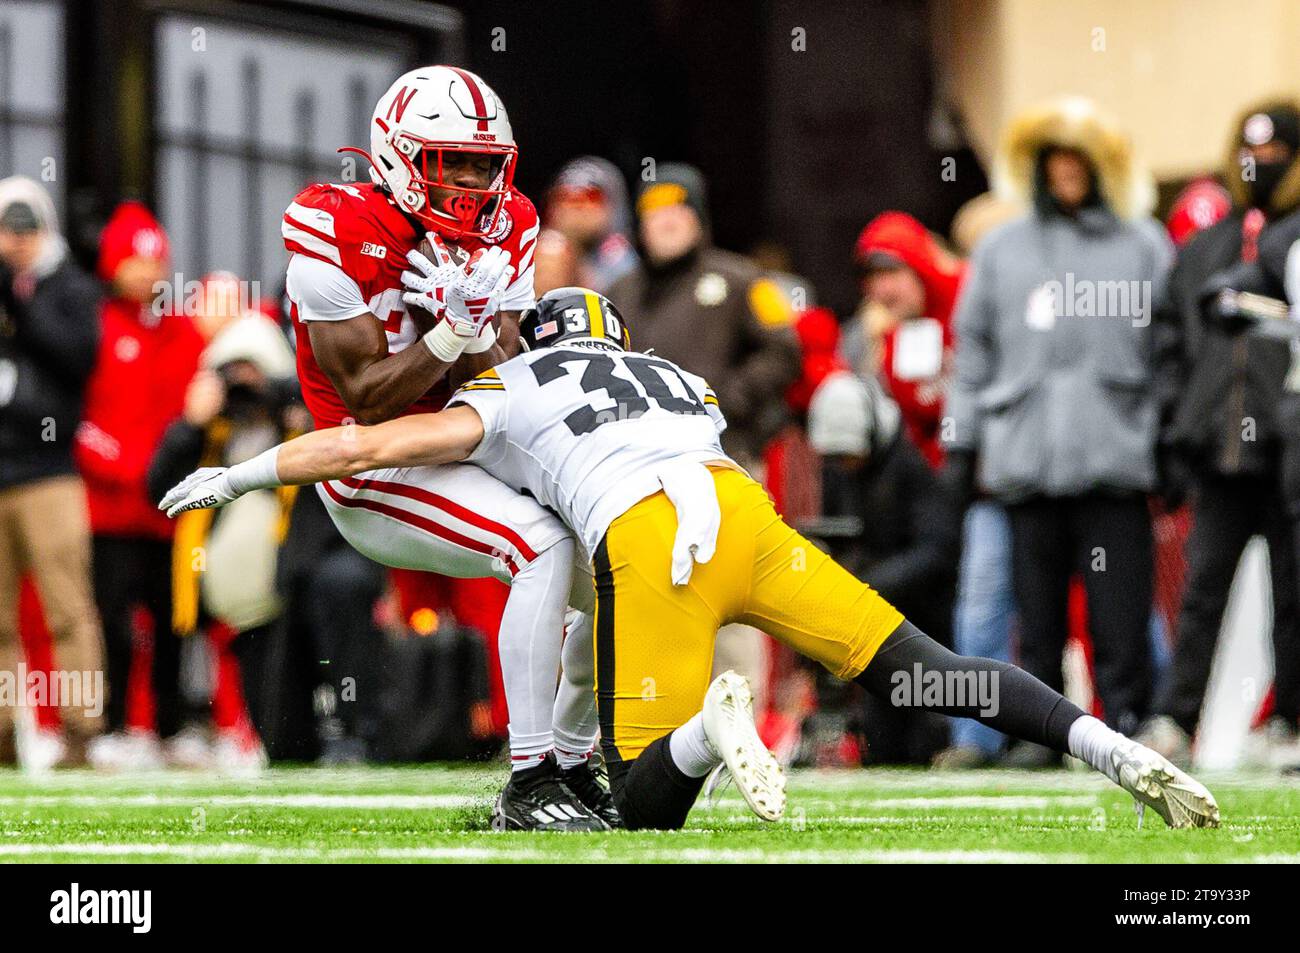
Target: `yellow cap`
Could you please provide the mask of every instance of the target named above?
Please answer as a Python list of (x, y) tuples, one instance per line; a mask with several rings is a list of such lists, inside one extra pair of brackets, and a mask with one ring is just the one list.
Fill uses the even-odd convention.
[(685, 187), (676, 183), (656, 183), (644, 191), (637, 200), (637, 213), (642, 215), (651, 210), (686, 203), (688, 199), (688, 193)]

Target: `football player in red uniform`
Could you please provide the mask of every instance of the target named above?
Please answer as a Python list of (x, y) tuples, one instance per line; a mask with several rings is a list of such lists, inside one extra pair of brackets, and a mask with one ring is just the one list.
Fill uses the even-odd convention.
[[(297, 341), (298, 370), (305, 400), (318, 428), (379, 421), (440, 408), (455, 385), (517, 352), (519, 311), (534, 304), (532, 259), (540, 224), (534, 206), (512, 186), (517, 153), (509, 121), (499, 98), (478, 76), (456, 67), (433, 65), (403, 74), (381, 98), (371, 119), (371, 184), (313, 185), (299, 193), (284, 215), (282, 233), (290, 258), (286, 284)], [(601, 829), (618, 819), (611, 800), (586, 761), (596, 734), (593, 697), (570, 690), (556, 697), (564, 617), (570, 595), (575, 548), (567, 527), (534, 500), (516, 493), (476, 466), (385, 469), (318, 486), (335, 525), (357, 550), (383, 564), (465, 578), (495, 576), (513, 586), (500, 629), (500, 659), (509, 710), (513, 773), (497, 804), (493, 826), (532, 829)], [(590, 577), (572, 586), (577, 609), (591, 606)], [(575, 645), (589, 644), (589, 614), (578, 618)], [(427, 236), (430, 256), (414, 251)]]

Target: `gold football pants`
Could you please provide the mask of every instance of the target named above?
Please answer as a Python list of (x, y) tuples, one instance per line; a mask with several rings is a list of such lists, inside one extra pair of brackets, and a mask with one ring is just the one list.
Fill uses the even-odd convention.
[(671, 584), (671, 557), (677, 522), (674, 506), (662, 491), (639, 502), (612, 523), (593, 557), (596, 589), (596, 690), (605, 757), (610, 762), (634, 760), (651, 742), (678, 727), (699, 711), (709, 684), (715, 637), (720, 626), (737, 621), (760, 628), (843, 679), (852, 679), (863, 671), (885, 638), (903, 621), (903, 616), (870, 587), (861, 582), (791, 528), (779, 517), (765, 490), (744, 473), (720, 467), (712, 470), (721, 512), (721, 525), (715, 554), (709, 562), (696, 565), (686, 586)]

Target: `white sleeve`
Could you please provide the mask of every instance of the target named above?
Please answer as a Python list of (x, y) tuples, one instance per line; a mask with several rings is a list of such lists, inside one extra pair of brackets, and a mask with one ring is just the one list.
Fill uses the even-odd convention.
[(357, 283), (339, 267), (308, 255), (294, 254), (290, 260), (286, 276), (286, 293), (297, 306), (298, 317), (304, 321), (342, 321), (370, 312)]
[(484, 430), (484, 436), (472, 453), (466, 458), (466, 462), (478, 464), (485, 467), (497, 462), (504, 456), (507, 440), (507, 399), (503, 386), (476, 387), (471, 380), (454, 394), (448, 405), (463, 404), (470, 406), (480, 415)]
[(536, 302), (534, 283), (534, 259), (541, 227), (540, 221), (534, 220), (532, 225), (521, 234), (517, 253), (513, 261), (516, 271), (498, 306), (500, 311), (521, 311), (535, 306)]
[(503, 311), (521, 311), (535, 306), (536, 302), (534, 287), (534, 267), (530, 258), (529, 263), (522, 273), (515, 277), (508, 286), (497, 309)]
[(713, 422), (718, 434), (722, 434), (727, 428), (727, 422), (720, 408), (717, 395), (704, 378), (680, 369), (683, 378), (694, 392), (697, 399), (703, 403), (706, 412)]
[(706, 387), (703, 398), (706, 411), (712, 420), (718, 434), (722, 434), (727, 428), (727, 422), (722, 412), (716, 395), (711, 388)]

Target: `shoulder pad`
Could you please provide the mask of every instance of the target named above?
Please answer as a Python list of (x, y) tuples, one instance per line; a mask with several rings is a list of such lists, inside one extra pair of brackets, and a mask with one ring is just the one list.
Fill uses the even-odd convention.
[(373, 277), (381, 262), (391, 253), (400, 253), (400, 249), (389, 248), (392, 238), (379, 220), (373, 204), (375, 193), (362, 187), (350, 185), (317, 184), (304, 188), (286, 210), (282, 223), (282, 236), (287, 250), (317, 258), (339, 267), (360, 283)]
[(505, 391), (505, 385), (495, 368), (490, 368), (465, 383), (457, 390), (457, 394), (471, 391), (475, 392), (485, 390)]

